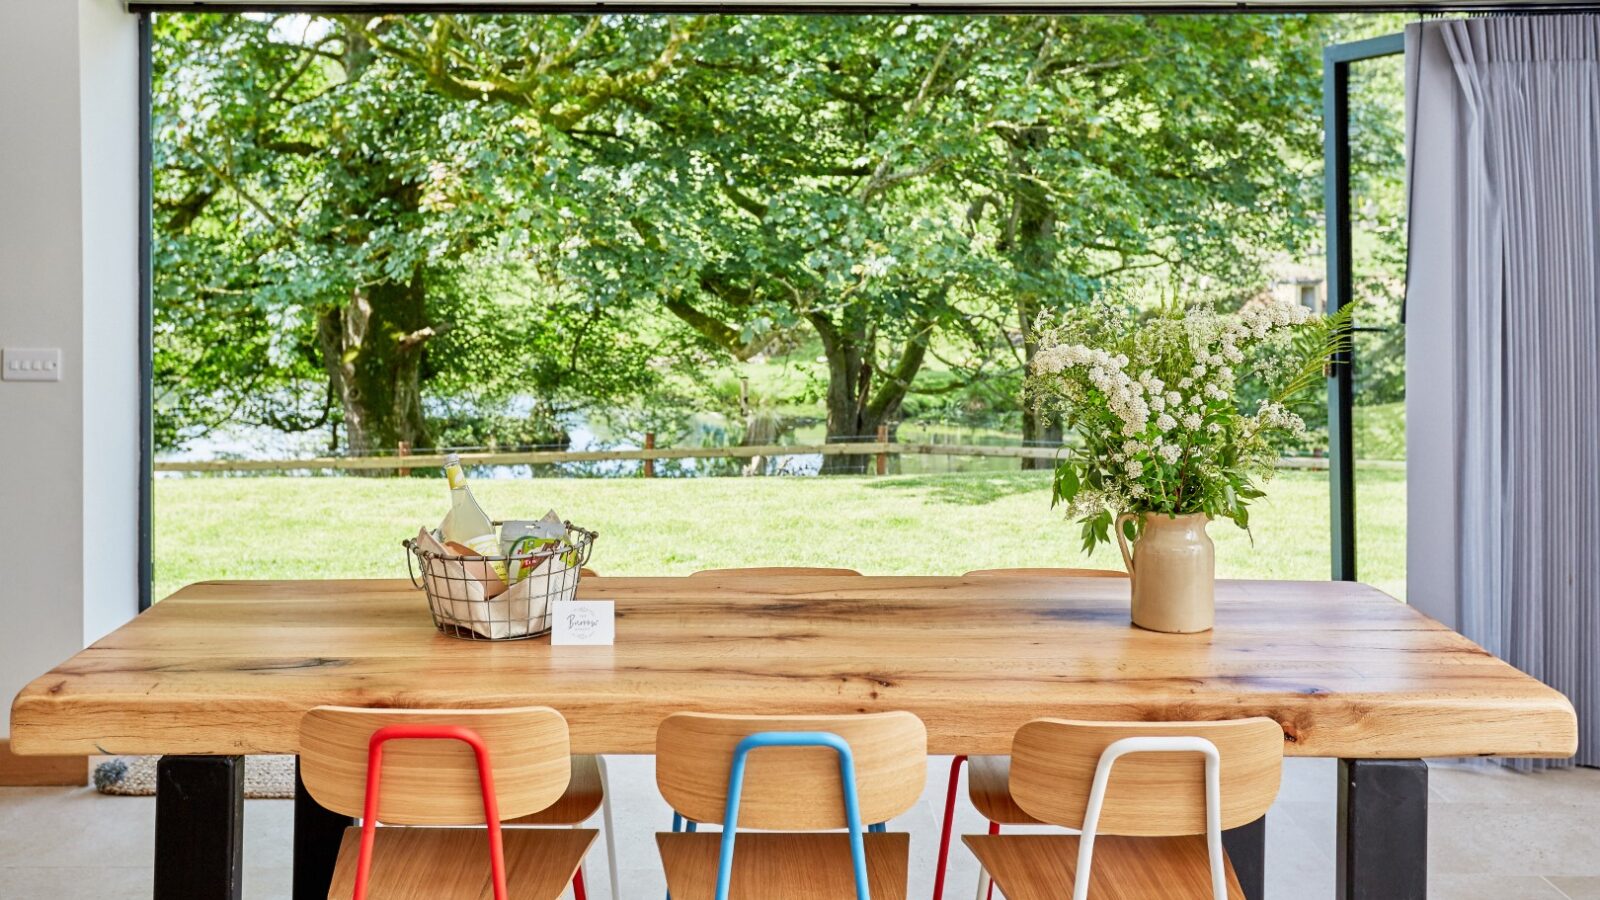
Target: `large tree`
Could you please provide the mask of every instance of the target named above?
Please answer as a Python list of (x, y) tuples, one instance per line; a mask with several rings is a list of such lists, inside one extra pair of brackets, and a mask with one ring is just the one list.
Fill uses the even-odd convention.
[[(994, 19), (975, 66), (985, 77), (967, 80), (967, 105), (979, 110), (988, 141), (959, 167), (975, 232), (993, 252), (987, 282), (1012, 308), (1018, 370), (1033, 357), (1032, 325), (1038, 316), (1118, 284), (1165, 285), (1164, 290), (1188, 290), (1207, 284), (1240, 294), (1259, 288), (1271, 256), (1291, 257), (1314, 232), (1315, 176), (1319, 132), (1320, 51), (1328, 23), (1307, 17), (1220, 16), (1216, 17), (1055, 17)], [(1023, 409), (1023, 437), (1032, 441), (1059, 441), (1061, 425)]]
[[(425, 386), (436, 377), (452, 395), (435, 400), (488, 399), (503, 406), (518, 392), (534, 395), (548, 419), (555, 400), (591, 390), (610, 397), (651, 377), (616, 318), (568, 291), (527, 289), (546, 227), (536, 185), (539, 136), (498, 105), (441, 93), (417, 70), (375, 50), (356, 19), (211, 15), (160, 18), (156, 74), (158, 379), (166, 389), (163, 441), (176, 442), (222, 424), (264, 424), (290, 431), (340, 424), (352, 454), (391, 450), (400, 442), (430, 447), (439, 424), (452, 439), (493, 439), (482, 428), (462, 427), (460, 402), (425, 404)], [(465, 415), (483, 419), (486, 407), (469, 405)], [(512, 439), (526, 439), (529, 430), (512, 428)]]
[[(1267, 248), (1292, 249), (1308, 231), (1305, 161), (1313, 157), (1321, 25), (1314, 19), (1078, 17), (653, 17), (607, 20), (435, 18), (426, 28), (398, 15), (368, 25), (373, 44), (416, 68), (448, 96), (488, 98), (532, 114), (543, 125), (549, 185), (562, 207), (555, 272), (615, 304), (659, 303), (715, 348), (737, 359), (761, 352), (771, 336), (802, 327), (816, 334), (827, 361), (827, 434), (836, 440), (866, 436), (895, 416), (933, 347), (942, 341), (973, 344), (974, 377), (995, 377), (994, 354), (1017, 356), (998, 373), (1015, 379), (1032, 350), (1032, 319), (1120, 280), (1157, 272), (1171, 283), (1205, 279), (1254, 288)], [(1049, 438), (1051, 424), (1026, 417), (1025, 437)]]
[[(442, 173), (435, 163), (450, 148), (482, 139), (468, 111), (420, 87), (420, 79), (372, 52), (360, 35), (297, 18), (202, 16), (167, 22), (158, 43), (157, 200), (163, 254), (175, 264), (159, 269), (159, 301), (176, 317), (209, 294), (226, 298), (239, 315), (276, 325), (272, 339), (321, 367), (328, 397), (338, 406), (349, 449), (358, 453), (428, 442), (420, 386), (427, 345), (444, 329), (428, 310), (429, 267), (460, 252), (461, 241), (480, 230), (472, 215), (457, 215), (447, 195), (461, 171)], [(207, 283), (179, 277), (208, 256), (225, 264), (208, 266)]]
[[(824, 408), (830, 438), (858, 439), (895, 420), (930, 358), (968, 382), (1013, 385), (1031, 354), (1034, 318), (1119, 283), (1254, 288), (1267, 252), (1291, 250), (1309, 231), (1321, 22), (1303, 17), (613, 17), (381, 16), (163, 17), (158, 43), (159, 369), (190, 429), (242, 417), (291, 430), (340, 421), (356, 453), (474, 433), (459, 402), (495, 380), (488, 359), (513, 356), (493, 394), (621, 396), (659, 373), (661, 352), (640, 323), (660, 311), (725, 361), (816, 340), (827, 367)], [(514, 284), (539, 300), (507, 317), (493, 303)], [(1049, 440), (1054, 425), (1024, 412), (1024, 437)]]

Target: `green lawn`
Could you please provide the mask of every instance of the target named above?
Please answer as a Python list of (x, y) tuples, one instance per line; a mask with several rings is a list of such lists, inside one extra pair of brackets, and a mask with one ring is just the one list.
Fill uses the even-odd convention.
[(1353, 407), (1353, 439), (1356, 459), (1383, 460), (1404, 460), (1406, 456), (1405, 427), (1405, 408), (1403, 400), (1392, 403)]
[[(868, 574), (958, 574), (974, 567), (1084, 565), (1074, 524), (1063, 522), (1049, 507), (1046, 474), (1017, 472), (892, 477), (476, 480), (473, 488), (492, 516), (538, 518), (549, 508), (601, 534), (590, 565), (604, 574), (685, 574), (700, 568), (760, 564), (810, 564), (854, 567)], [(446, 507), (446, 488), (438, 480), (283, 477), (243, 478), (196, 477), (156, 481), (155, 597), (163, 597), (185, 584), (204, 579), (398, 577), (407, 571), (400, 541), (423, 525), (436, 525)], [(1212, 525), (1220, 577), (1324, 579), (1329, 575), (1327, 474), (1285, 471), (1268, 486), (1269, 496), (1253, 512), (1254, 540), (1228, 523)], [(1360, 552), (1362, 579), (1404, 597), (1404, 472), (1363, 468), (1359, 474)], [(1115, 549), (1101, 548), (1087, 565), (1120, 568)]]

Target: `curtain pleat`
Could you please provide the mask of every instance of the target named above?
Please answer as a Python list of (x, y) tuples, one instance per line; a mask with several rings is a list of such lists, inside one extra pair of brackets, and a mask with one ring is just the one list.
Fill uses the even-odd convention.
[(1595, 658), (1600, 649), (1600, 305), (1600, 16), (1494, 17), (1424, 23), (1443, 42), (1454, 70), (1454, 97), (1417, 97), (1416, 104), (1454, 103), (1458, 174), (1454, 213), (1462, 236), (1457, 245), (1458, 360), (1457, 381), (1460, 627), (1485, 648), (1568, 695), (1579, 712), (1580, 750), (1575, 760), (1544, 764), (1600, 764), (1600, 693)]

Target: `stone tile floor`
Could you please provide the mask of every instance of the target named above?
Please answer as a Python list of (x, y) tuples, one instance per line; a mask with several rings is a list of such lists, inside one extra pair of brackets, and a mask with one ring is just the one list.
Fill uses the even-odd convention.
[[(1440, 764), (1431, 773), (1430, 897), (1452, 900), (1600, 900), (1600, 770), (1566, 770), (1524, 775), (1492, 767)], [(0, 788), (0, 899), (89, 898), (104, 900), (150, 897), (153, 838), (153, 799), (104, 797), (88, 789)], [(1278, 802), (1269, 815), (1267, 891), (1270, 900), (1332, 897), (1334, 883), (1335, 763), (1319, 760), (1289, 760)], [(655, 792), (651, 760), (618, 756), (611, 763), (624, 898), (659, 898), (664, 891), (652, 835), (669, 824), (670, 814)], [(246, 803), (246, 900), (287, 900), (290, 894), (292, 802), (267, 800)], [(923, 801), (891, 827), (912, 832), (911, 899), (929, 898), (948, 758), (934, 758)], [(958, 846), (954, 849), (947, 897), (959, 900), (972, 896), (977, 871), (972, 857)], [(611, 898), (605, 874), (604, 847), (598, 845), (589, 858), (590, 898)], [(976, 833), (984, 825), (963, 801), (957, 819), (958, 833)]]

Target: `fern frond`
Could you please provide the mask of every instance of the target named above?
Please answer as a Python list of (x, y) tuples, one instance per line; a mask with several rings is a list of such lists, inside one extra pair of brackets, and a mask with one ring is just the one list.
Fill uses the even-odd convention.
[(1350, 302), (1334, 313), (1311, 322), (1297, 332), (1291, 344), (1294, 355), (1301, 363), (1292, 376), (1273, 396), (1273, 401), (1281, 403), (1313, 386), (1325, 378), (1326, 365), (1337, 356), (1353, 348), (1353, 322), (1358, 303)]

